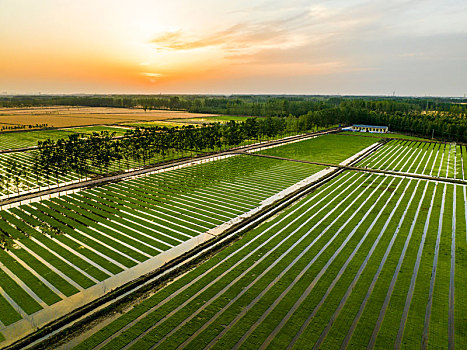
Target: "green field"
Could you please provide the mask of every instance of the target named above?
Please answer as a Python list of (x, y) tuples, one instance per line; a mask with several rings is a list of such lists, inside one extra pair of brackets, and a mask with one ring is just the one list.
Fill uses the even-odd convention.
[(391, 170), (396, 171), (442, 177), (460, 179), (467, 179), (467, 173), (464, 169), (467, 164), (467, 150), (465, 145), (411, 141), (393, 140), (386, 144), (381, 148), (363, 161), (359, 163), (359, 166), (364, 166), (375, 169)]
[(258, 152), (261, 154), (301, 160), (338, 164), (363, 149), (377, 142), (377, 139), (367, 138), (359, 136), (351, 137), (344, 136), (336, 134), (322, 136), (315, 138), (302, 141), (275, 148), (268, 149)]
[[(43, 173), (37, 175), (33, 172), (34, 160), (39, 151), (33, 149), (32, 151), (18, 152), (0, 154), (0, 177), (3, 181), (0, 188), (0, 194), (7, 196), (35, 189), (42, 188), (42, 189), (67, 183), (80, 180), (80, 176), (73, 171), (61, 172), (56, 173), (54, 169), (49, 176)], [(183, 151), (181, 152), (170, 152), (165, 155), (157, 154), (144, 162), (140, 160), (131, 159), (112, 162), (107, 168), (103, 167), (102, 168), (92, 165), (92, 161), (89, 159), (90, 173), (88, 178), (125, 171), (129, 169), (136, 169), (149, 164), (155, 164), (198, 154), (200, 152)], [(22, 166), (23, 172), (17, 177), (12, 169), (15, 167)], [(18, 182), (15, 181), (18, 177)]]
[(153, 257), (258, 206), (260, 202), (321, 169), (317, 166), (296, 163), (292, 168), (283, 161), (256, 158), (247, 156), (236, 156), (213, 162), (209, 162), (100, 187), (0, 211), (0, 240), (7, 243), (8, 250), (0, 250), (0, 285), (1, 289), (0, 302), (3, 306), (0, 321), (5, 326), (11, 325), (67, 298)]
[(20, 132), (0, 133), (0, 150), (5, 149), (12, 149), (37, 146), (38, 141), (43, 141), (47, 139), (58, 140), (56, 139), (65, 138), (74, 133), (88, 133), (106, 131), (115, 132), (116, 136), (120, 136), (124, 134), (125, 128), (104, 126), (92, 126), (88, 127), (82, 127), (61, 129), (49, 130), (25, 131)]
[(181, 123), (192, 124), (214, 123), (218, 122), (223, 123), (233, 120), (237, 122), (247, 121), (246, 120), (252, 117), (244, 116), (238, 116), (218, 115), (220, 116), (199, 117), (183, 119), (174, 119), (172, 120), (168, 119), (167, 122)]
[(143, 122), (125, 123), (119, 124), (122, 126), (127, 127), (125, 126), (132, 127), (141, 127), (139, 128), (148, 127), (146, 128), (153, 127), (166, 127), (168, 128), (179, 127), (185, 124), (190, 124), (188, 123), (176, 123), (177, 119), (176, 118), (173, 122), (171, 121), (161, 121)]
[[(451, 312), (456, 325), (455, 340), (460, 349), (466, 345), (464, 316), (467, 293), (462, 283), (465, 279), (465, 259), (458, 256), (465, 253), (464, 187), (358, 173), (347, 173), (313, 194), (303, 199), (278, 216), (246, 234), (243, 238), (138, 305), (80, 344), (76, 349), (100, 348), (104, 349), (201, 348), (309, 348), (310, 344), (327, 350), (344, 346), (349, 348), (400, 346), (419, 349), (423, 340), (432, 348), (446, 348), (448, 340)], [(454, 307), (450, 312), (450, 293)], [(433, 302), (427, 305), (430, 295)]]
[(344, 131), (340, 134), (345, 135), (361, 136), (364, 135), (365, 137), (382, 138), (390, 138), (401, 139), (424, 140), (428, 140), (430, 139), (403, 134), (395, 133), (391, 132), (383, 134), (373, 133), (364, 133), (348, 131)]
[(38, 131), (32, 131), (18, 132), (4, 133), (0, 134), (0, 149), (11, 149), (27, 147), (37, 146), (37, 142), (45, 140), (49, 138), (56, 140), (57, 139), (67, 137), (71, 132), (64, 130), (40, 130)]
[(155, 126), (172, 128), (173, 127), (179, 127), (185, 125), (193, 125), (215, 123), (224, 123), (233, 120), (239, 122), (245, 121), (251, 117), (237, 116), (225, 116), (209, 116), (188, 118), (184, 118), (170, 119), (148, 122), (143, 122), (125, 123), (121, 124), (122, 126), (143, 127), (153, 127)]
[(87, 133), (87, 134), (95, 132), (101, 133), (99, 132), (107, 131), (110, 133), (115, 133), (115, 136), (122, 136), (124, 135), (127, 128), (123, 126), (107, 126), (101, 125), (103, 126), (94, 126), (82, 127), (68, 128), (64, 130), (71, 131), (77, 133)]
[[(461, 349), (467, 346), (467, 329), (465, 324), (467, 268), (467, 185), (345, 170), (339, 175), (269, 219), (161, 288), (125, 308), (97, 332), (83, 334), (77, 349), (268, 348), (421, 348), (445, 348), (452, 344)], [(5, 248), (0, 250), (0, 347), (7, 333), (40, 315), (50, 315), (52, 321), (57, 307), (128, 272), (134, 273), (142, 264), (200, 237), (207, 232), (258, 207), (268, 198), (319, 171), (325, 167), (244, 154), (200, 163), (82, 190), (75, 193), (39, 200), (0, 211), (0, 241)], [(464, 164), (467, 160), (466, 146), (405, 140), (392, 140), (362, 160), (356, 166), (452, 179), (465, 180)], [(286, 158), (337, 164), (376, 142), (378, 138), (332, 134), (261, 150), (260, 153)], [(28, 162), (28, 152), (8, 154), (22, 164)], [(74, 180), (68, 174), (61, 182)]]

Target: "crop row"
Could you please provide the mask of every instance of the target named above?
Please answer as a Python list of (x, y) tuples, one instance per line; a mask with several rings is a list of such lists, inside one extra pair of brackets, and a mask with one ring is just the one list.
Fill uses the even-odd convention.
[(48, 138), (55, 139), (68, 136), (72, 132), (68, 132), (63, 130), (50, 130), (48, 131), (34, 131), (24, 132), (4, 133), (0, 134), (0, 149), (12, 149), (28, 147), (37, 146), (38, 140), (42, 141)]
[(461, 347), (466, 345), (463, 298), (467, 295), (461, 284), (465, 279), (465, 187), (407, 179), (349, 172), (293, 205), (272, 220), (251, 231), (238, 241), (147, 299), (80, 344), (77, 349), (164, 348), (284, 348), (288, 346), (298, 348), (336, 348), (340, 346), (364, 347), (408, 344), (411, 348), (420, 347), (424, 340), (429, 347), (445, 347), (449, 341), (455, 341)]
[(467, 162), (467, 150), (464, 145), (433, 143), (414, 141), (392, 140), (377, 152), (376, 152), (358, 164), (361, 166), (378, 169), (390, 170), (441, 177), (445, 177), (463, 179), (467, 179), (467, 172), (465, 169)]
[(210, 162), (84, 190), (73, 194), (35, 202), (6, 210), (0, 212), (0, 237), (6, 242), (8, 250), (0, 250), (0, 303), (2, 310), (0, 321), (5, 326), (42, 309), (140, 263), (256, 207), (265, 199), (319, 170), (319, 167), (302, 164), (287, 164), (287, 162), (246, 156), (236, 156), (214, 162)]
[[(46, 173), (35, 166), (35, 158), (38, 154), (38, 150), (16, 153), (0, 154), (0, 195), (7, 197), (13, 194), (38, 188), (44, 188), (73, 181), (79, 181), (81, 176), (72, 171), (63, 171), (58, 167), (53, 167), (50, 172)], [(362, 137), (348, 137), (336, 135), (326, 135), (308, 140), (282, 146), (272, 149), (263, 151), (263, 153), (289, 158), (311, 160), (332, 163), (338, 163), (371, 144), (374, 140)], [(157, 163), (191, 155), (198, 152), (168, 150), (166, 155), (156, 154), (150, 159), (136, 161), (131, 158), (111, 162), (108, 167), (100, 167), (95, 164), (92, 159), (88, 159), (89, 173), (90, 177), (138, 168), (145, 165)], [(66, 131), (56, 130), (56, 135), (62, 135)]]
[[(76, 181), (80, 180), (80, 176), (73, 172), (68, 172), (64, 173), (57, 169), (53, 169), (48, 176), (45, 173), (37, 172), (34, 166), (34, 161), (37, 151), (21, 152), (0, 154), (0, 193), (7, 197), (12, 194), (41, 187), (44, 188), (53, 185)], [(116, 172), (128, 169), (134, 169), (146, 164), (129, 159), (127, 162), (122, 161), (113, 163), (106, 169), (101, 169), (92, 165), (92, 160), (89, 161), (92, 174), (97, 175)], [(172, 153), (168, 154), (163, 157), (159, 155), (149, 160), (147, 164), (151, 164), (181, 157), (189, 155), (189, 152), (180, 152), (178, 153)]]
[(9, 149), (13, 149), (37, 146), (38, 141), (44, 141), (48, 139), (56, 140), (60, 138), (65, 138), (72, 134), (79, 133), (86, 133), (99, 132), (105, 130), (111, 132), (115, 132), (116, 136), (123, 135), (126, 128), (106, 126), (94, 126), (92, 127), (81, 127), (64, 129), (54, 130), (40, 130), (23, 132), (1, 133), (0, 136), (0, 150)]
[(294, 143), (275, 148), (268, 149), (260, 152), (260, 153), (269, 155), (282, 157), (286, 158), (304, 160), (334, 164), (338, 164), (353, 155), (376, 142), (376, 139), (359, 136), (348, 136), (336, 134), (332, 134)]

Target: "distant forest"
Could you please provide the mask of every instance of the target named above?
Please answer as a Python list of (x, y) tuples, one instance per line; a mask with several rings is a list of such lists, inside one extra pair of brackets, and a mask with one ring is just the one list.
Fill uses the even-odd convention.
[(224, 96), (206, 95), (89, 95), (78, 96), (26, 96), (0, 97), (0, 107), (31, 107), (61, 105), (72, 106), (105, 107), (131, 108), (180, 110), (198, 113), (211, 113), (236, 116), (276, 117), (286, 118), (288, 124), (297, 124), (296, 129), (310, 130), (310, 124), (318, 126), (361, 124), (388, 125), (391, 131), (410, 133), (416, 135), (452, 141), (467, 142), (467, 99), (457, 98), (427, 97), (422, 98), (410, 97), (345, 96), (239, 95)]

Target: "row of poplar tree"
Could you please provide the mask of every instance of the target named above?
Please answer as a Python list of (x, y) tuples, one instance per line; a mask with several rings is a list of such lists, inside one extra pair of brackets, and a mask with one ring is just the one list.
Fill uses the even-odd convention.
[(247, 141), (260, 141), (305, 131), (314, 127), (308, 123), (295, 123), (287, 122), (287, 118), (249, 118), (242, 122), (230, 121), (223, 124), (219, 123), (205, 124), (196, 127), (192, 125), (172, 128), (156, 127), (130, 129), (125, 132), (124, 136), (118, 137), (106, 131), (89, 134), (72, 134), (65, 138), (55, 140), (49, 139), (38, 143), (38, 152), (35, 158), (32, 171), (38, 179), (43, 176), (48, 179), (53, 178), (58, 182), (61, 175), (71, 171), (84, 178), (92, 175), (109, 173), (109, 167), (117, 165), (118, 169), (129, 168), (135, 164), (142, 166), (167, 159), (167, 155), (174, 157), (191, 155), (195, 152), (204, 152), (215, 151), (238, 146), (243, 144)]

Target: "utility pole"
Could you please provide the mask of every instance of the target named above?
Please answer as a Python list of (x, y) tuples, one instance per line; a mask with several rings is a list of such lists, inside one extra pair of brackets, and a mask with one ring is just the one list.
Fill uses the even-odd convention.
[(434, 129), (432, 129), (432, 139), (434, 139)]

